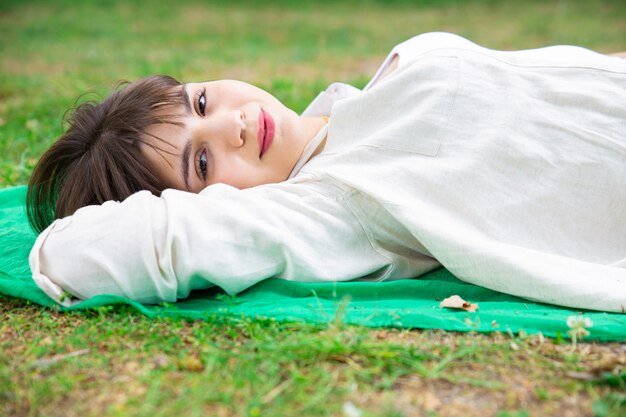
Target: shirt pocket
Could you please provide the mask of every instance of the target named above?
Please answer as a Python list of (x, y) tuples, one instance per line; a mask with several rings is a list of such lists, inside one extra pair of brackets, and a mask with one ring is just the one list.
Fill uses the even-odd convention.
[(459, 68), (457, 56), (425, 56), (417, 59), (374, 87), (360, 95), (357, 120), (354, 126), (353, 136), (361, 145), (430, 156), (436, 156), (445, 138), (451, 116), (453, 112), (459, 83)]

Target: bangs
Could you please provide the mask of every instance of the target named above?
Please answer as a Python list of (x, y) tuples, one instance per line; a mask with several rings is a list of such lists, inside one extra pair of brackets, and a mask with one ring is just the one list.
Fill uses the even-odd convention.
[[(159, 195), (166, 188), (162, 180), (153, 173), (142, 149), (142, 144), (166, 152), (147, 138), (150, 126), (164, 123), (180, 125), (181, 110), (188, 111), (190, 105), (183, 85), (171, 76), (156, 75), (130, 83), (119, 83), (108, 97), (100, 103), (84, 103), (74, 110), (69, 119), (69, 127), (66, 132), (42, 157), (37, 164), (30, 179), (26, 202), (29, 222), (35, 231), (41, 232), (55, 219), (71, 215), (78, 209), (87, 205), (100, 204), (110, 200), (122, 201), (133, 193), (143, 190)], [(156, 140), (163, 143), (163, 139), (155, 136)]]

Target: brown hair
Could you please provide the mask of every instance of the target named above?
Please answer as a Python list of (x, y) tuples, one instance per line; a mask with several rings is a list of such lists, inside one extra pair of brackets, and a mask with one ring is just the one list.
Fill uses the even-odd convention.
[(41, 232), (55, 219), (70, 215), (83, 206), (102, 203), (109, 200), (122, 200), (139, 190), (147, 190), (158, 196), (165, 187), (163, 183), (153, 172), (141, 148), (142, 144), (163, 151), (147, 139), (146, 128), (159, 123), (177, 123), (174, 116), (164, 111), (174, 105), (185, 103), (183, 89), (178, 81), (171, 77), (158, 75), (142, 79), (129, 84), (121, 84), (105, 99), (99, 103), (88, 102), (80, 105), (71, 115), (68, 128), (61, 138), (48, 149), (38, 162), (30, 179), (26, 199), (26, 206), (29, 223), (36, 232)]

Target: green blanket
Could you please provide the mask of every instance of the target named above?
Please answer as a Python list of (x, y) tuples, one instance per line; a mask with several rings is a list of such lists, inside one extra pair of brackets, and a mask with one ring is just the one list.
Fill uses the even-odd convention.
[[(568, 336), (567, 317), (583, 314), (594, 322), (585, 340), (626, 341), (626, 315), (575, 310), (535, 303), (462, 282), (442, 267), (417, 279), (386, 282), (310, 283), (297, 283), (275, 279), (267, 280), (236, 296), (232, 297), (217, 289), (194, 292), (189, 298), (176, 303), (151, 306), (143, 305), (122, 297), (105, 295), (82, 302), (70, 308), (61, 308), (37, 287), (31, 279), (27, 256), (36, 237), (27, 224), (24, 207), (25, 186), (0, 190), (0, 293), (29, 300), (44, 306), (58, 308), (62, 311), (93, 308), (104, 305), (125, 303), (131, 305), (149, 317), (168, 316), (197, 319), (209, 316), (263, 317), (286, 321), (300, 321), (316, 323), (340, 320), (344, 323), (377, 326), (487, 332), (499, 331), (516, 333), (522, 330), (529, 334), (540, 333), (550, 337)], [(477, 312), (439, 308), (440, 300), (455, 294), (480, 306)]]

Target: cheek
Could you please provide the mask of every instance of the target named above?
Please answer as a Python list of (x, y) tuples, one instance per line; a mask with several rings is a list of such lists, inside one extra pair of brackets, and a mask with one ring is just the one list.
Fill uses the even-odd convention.
[(225, 160), (221, 160), (214, 168), (213, 174), (211, 179), (211, 183), (221, 183), (229, 185), (239, 189), (243, 189), (259, 185), (261, 181), (259, 168), (251, 166), (240, 160), (235, 158), (236, 159)]

